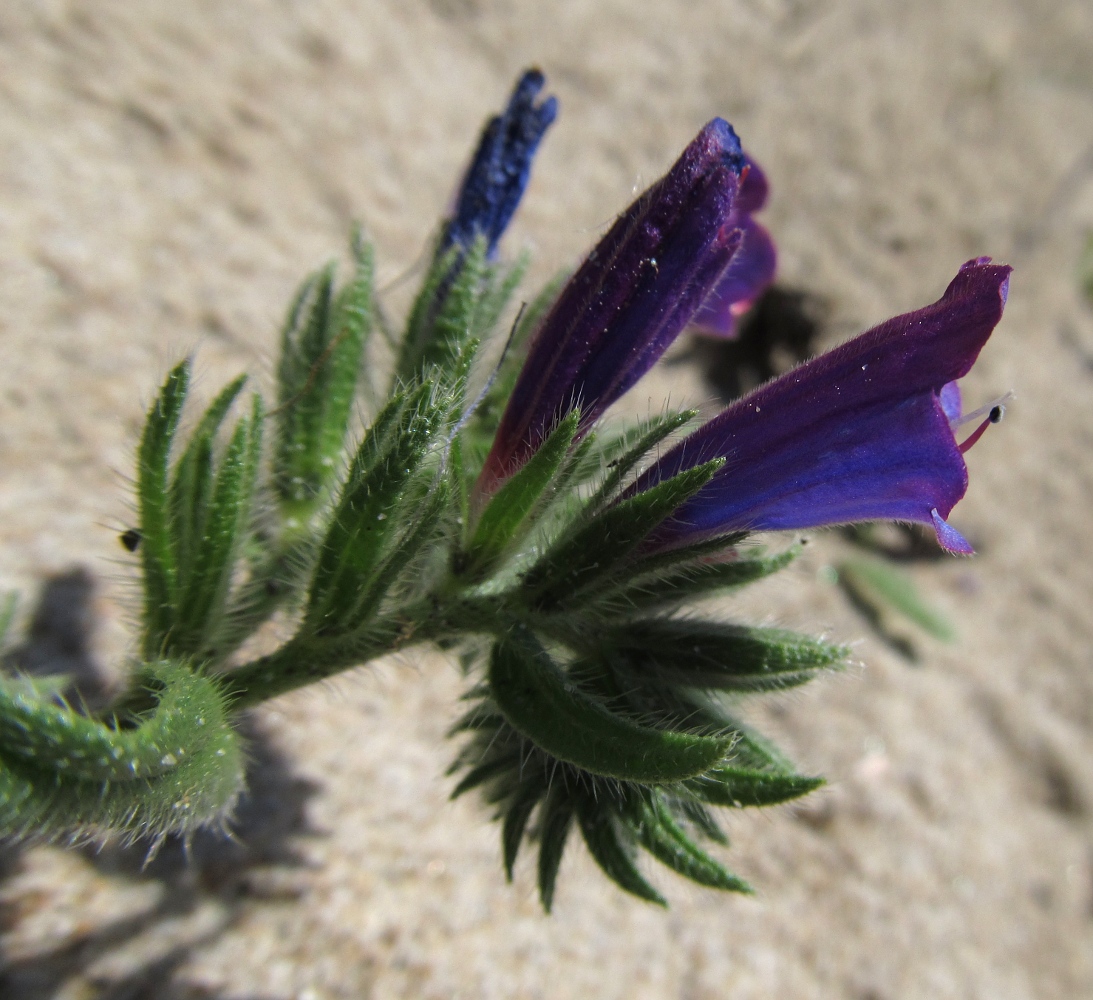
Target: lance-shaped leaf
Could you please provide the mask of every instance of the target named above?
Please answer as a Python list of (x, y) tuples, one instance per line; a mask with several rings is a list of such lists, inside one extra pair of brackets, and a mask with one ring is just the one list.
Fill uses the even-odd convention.
[(652, 618), (628, 623), (605, 634), (603, 640), (604, 648), (622, 655), (637, 675), (651, 675), (665, 684), (725, 690), (769, 690), (805, 682), (819, 670), (840, 662), (848, 654), (848, 649), (786, 631), (690, 619), (662, 619)]
[(507, 880), (512, 881), (514, 867), (528, 822), (535, 807), (547, 793), (549, 785), (545, 774), (542, 769), (537, 769), (524, 776), (513, 791), (506, 804), (503, 815), (501, 833), (504, 864)]
[(822, 786), (825, 779), (782, 772), (762, 770), (732, 765), (722, 765), (686, 782), (685, 788), (707, 804), (728, 807), (768, 806), (798, 798)]
[(680, 874), (700, 884), (714, 888), (751, 894), (754, 890), (746, 882), (730, 872), (694, 844), (674, 819), (656, 791), (641, 799), (631, 826), (644, 848), (660, 861)]
[(539, 827), (540, 848), (539, 852), (538, 879), (541, 903), (548, 914), (552, 909), (556, 880), (574, 815), (573, 802), (567, 790), (559, 783), (552, 786), (545, 799), (540, 810)]
[(340, 292), (335, 292), (334, 267), (330, 265), (307, 281), (293, 305), (284, 327), (278, 371), (277, 442), (274, 478), (279, 494), (291, 513), (306, 516), (310, 505), (321, 498), (336, 472), (360, 372), (363, 348), (372, 326), (373, 253), (371, 247), (358, 238), (354, 247), (356, 262), (354, 277)]
[(522, 627), (516, 627), (496, 645), (491, 658), (489, 677), (491, 695), (508, 722), (529, 740), (550, 755), (593, 774), (640, 782), (672, 782), (703, 773), (722, 760), (733, 744), (731, 739), (654, 729), (618, 715), (572, 683), (532, 635)]
[(397, 395), (375, 421), (358, 449), (320, 551), (312, 583), (306, 617), (306, 628), (316, 631), (337, 630), (355, 625), (359, 607), (381, 565), (389, 543), (398, 536), (411, 512), (404, 509), (404, 500), (449, 412), (445, 399), (436, 397), (431, 385), (420, 385), (411, 392)]
[(144, 599), (145, 648), (157, 646), (173, 625), (173, 611), (177, 606), (177, 560), (172, 536), (171, 507), (168, 484), (171, 445), (179, 423), (189, 384), (190, 363), (187, 359), (171, 371), (146, 419), (138, 454), (137, 490), (140, 523), (142, 572)]
[(187, 580), (192, 570), (191, 560), (195, 558), (203, 535), (214, 478), (214, 452), (217, 435), (225, 417), (247, 381), (245, 375), (239, 377), (223, 389), (207, 410), (192, 433), (183, 453), (175, 464), (170, 484), (171, 529), (180, 580)]
[(634, 497), (616, 504), (597, 515), (554, 545), (527, 574), (524, 591), (536, 606), (549, 609), (564, 599), (571, 599), (583, 588), (613, 570), (619, 562), (636, 549), (646, 536), (678, 507), (702, 488), (721, 466), (720, 460), (687, 471), (695, 475), (682, 474)]
[(491, 500), (479, 520), (467, 549), (464, 575), (470, 578), (481, 577), (494, 567), (506, 551), (522, 534), (521, 530), (555, 479), (569, 451), (579, 423), (579, 415), (575, 410), (547, 439), (539, 450), (517, 474), (510, 478)]
[(668, 569), (642, 568), (657, 559), (637, 560), (614, 578), (605, 580), (593, 595), (583, 595), (581, 604), (594, 600), (597, 611), (608, 610), (621, 616), (632, 616), (676, 607), (688, 601), (711, 596), (722, 590), (740, 587), (763, 578), (786, 567), (800, 553), (800, 546), (794, 546), (774, 556), (735, 556), (732, 552), (718, 560), (685, 562)]
[(178, 546), (180, 571), (180, 600), (177, 623), (167, 639), (166, 650), (175, 655), (215, 656), (217, 635), (225, 616), (230, 588), (243, 541), (249, 526), (261, 448), (262, 410), (260, 397), (255, 395), (250, 417), (239, 420), (213, 476), (206, 447), (195, 463), (204, 470), (198, 478), (209, 486), (199, 486), (192, 498), (194, 504), (188, 521), (197, 532), (189, 537), (187, 553), (180, 537)]
[(608, 877), (624, 890), (640, 898), (661, 906), (667, 906), (666, 900), (648, 882), (641, 873), (636, 863), (635, 838), (631, 830), (619, 822), (611, 800), (595, 800), (591, 796), (583, 795), (577, 799), (577, 817), (584, 840), (593, 858)]

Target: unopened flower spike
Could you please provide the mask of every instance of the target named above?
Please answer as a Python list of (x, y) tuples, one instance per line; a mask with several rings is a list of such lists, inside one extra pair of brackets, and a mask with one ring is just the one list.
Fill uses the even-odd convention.
[(982, 257), (965, 263), (938, 302), (886, 322), (842, 346), (795, 369), (741, 399), (675, 447), (642, 475), (629, 492), (637, 494), (686, 469), (718, 457), (727, 461), (709, 484), (684, 504), (645, 542), (648, 549), (671, 548), (708, 535), (737, 530), (784, 530), (881, 519), (918, 522), (934, 527), (943, 549), (969, 555), (973, 546), (945, 520), (968, 488), (967, 466), (953, 432), (961, 407), (955, 381), (967, 374), (1003, 313), (1011, 268)]
[(735, 257), (742, 237), (733, 212), (748, 166), (735, 132), (725, 120), (714, 119), (702, 129), (668, 173), (623, 213), (569, 281), (538, 330), (504, 414), (478, 484), (480, 495), (487, 496), (527, 461), (563, 417), (579, 405), (582, 434), (655, 363), (690, 320)]
[(511, 219), (528, 184), (532, 161), (543, 136), (556, 118), (558, 107), (556, 97), (550, 96), (537, 105), (534, 101), (546, 83), (543, 74), (538, 69), (529, 69), (519, 79), (503, 113), (490, 119), (483, 130), (475, 153), (460, 186), (453, 215), (446, 223), (437, 250), (438, 257), (455, 245), (468, 251), (478, 236), (486, 237), (488, 258), (494, 258), (500, 240)]

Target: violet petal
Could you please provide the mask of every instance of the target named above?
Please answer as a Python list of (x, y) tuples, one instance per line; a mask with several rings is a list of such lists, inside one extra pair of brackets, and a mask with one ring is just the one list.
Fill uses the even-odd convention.
[(643, 474), (626, 495), (640, 492), (682, 470), (719, 456), (728, 459), (724, 468), (650, 537), (648, 548), (667, 548), (723, 531), (791, 529), (874, 519), (906, 520), (934, 525), (942, 544), (961, 552), (968, 546), (952, 528), (952, 535), (938, 527), (967, 489), (967, 471), (939, 396), (945, 386), (966, 374), (1001, 317), (1011, 269), (980, 258), (966, 263), (937, 303), (893, 319), (778, 378), (740, 400), (675, 447)]

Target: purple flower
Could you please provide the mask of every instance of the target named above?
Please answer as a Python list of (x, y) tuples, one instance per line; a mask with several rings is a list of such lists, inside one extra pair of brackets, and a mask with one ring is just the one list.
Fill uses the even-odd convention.
[(742, 243), (730, 265), (691, 322), (696, 333), (729, 339), (736, 336), (738, 318), (746, 312), (773, 280), (777, 263), (775, 244), (767, 230), (753, 219), (752, 215), (763, 207), (767, 199), (769, 188), (765, 175), (749, 157), (749, 168), (734, 206), (731, 224), (742, 229)]
[(517, 82), (505, 111), (487, 122), (458, 193), (453, 217), (447, 222), (438, 247), (438, 257), (454, 245), (467, 251), (479, 235), (486, 236), (488, 256), (493, 257), (500, 239), (512, 218), (529, 180), (532, 160), (539, 144), (557, 115), (557, 100), (551, 96), (536, 106), (535, 99), (546, 83), (543, 74), (534, 68), (526, 71)]
[(728, 122), (715, 118), (698, 134), (669, 172), (621, 215), (565, 287), (535, 335), (477, 485), (479, 497), (488, 496), (529, 458), (566, 413), (579, 406), (582, 433), (650, 368), (682, 330), (725, 271), (740, 245), (741, 231), (734, 221), (734, 206), (748, 169), (739, 141)]
[(717, 457), (728, 459), (711, 481), (658, 528), (645, 544), (649, 550), (666, 549), (720, 533), (742, 530), (782, 530), (879, 519), (920, 522), (934, 527), (941, 546), (952, 552), (971, 554), (972, 547), (945, 519), (967, 490), (968, 474), (962, 454), (1001, 413), (998, 406), (962, 446), (955, 441), (954, 429), (969, 418), (961, 418), (959, 390), (952, 384), (968, 372), (1003, 313), (1011, 268), (983, 258), (966, 262), (937, 303), (893, 319), (774, 380), (741, 399), (667, 453), (639, 478), (627, 494), (638, 493), (681, 471)]

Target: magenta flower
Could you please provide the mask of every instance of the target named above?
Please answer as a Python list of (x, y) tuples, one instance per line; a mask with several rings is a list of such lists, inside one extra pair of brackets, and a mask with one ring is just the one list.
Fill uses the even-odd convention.
[(959, 392), (953, 383), (968, 372), (1003, 313), (1011, 269), (985, 257), (966, 262), (937, 303), (892, 319), (743, 397), (667, 453), (640, 477), (627, 494), (638, 493), (681, 471), (717, 457), (728, 459), (712, 480), (656, 530), (646, 543), (647, 550), (668, 549), (719, 533), (743, 530), (784, 530), (880, 519), (917, 522), (933, 526), (941, 546), (952, 552), (970, 554), (973, 547), (945, 519), (967, 490), (968, 476), (963, 453), (999, 415), (997, 406), (963, 445), (957, 445), (953, 430), (961, 424)]
[(742, 230), (741, 246), (723, 275), (691, 321), (696, 333), (728, 339), (736, 336), (738, 318), (746, 312), (773, 281), (778, 261), (774, 242), (767, 230), (753, 219), (752, 215), (763, 207), (767, 199), (769, 188), (765, 175), (749, 157), (749, 169), (733, 208), (733, 216), (729, 223)]
[(742, 233), (733, 210), (749, 168), (731, 125), (715, 118), (701, 131), (670, 170), (623, 213), (569, 281), (535, 335), (478, 482), (479, 497), (488, 496), (529, 458), (566, 413), (579, 406), (582, 433), (651, 367), (683, 329), (726, 270), (740, 244)]

